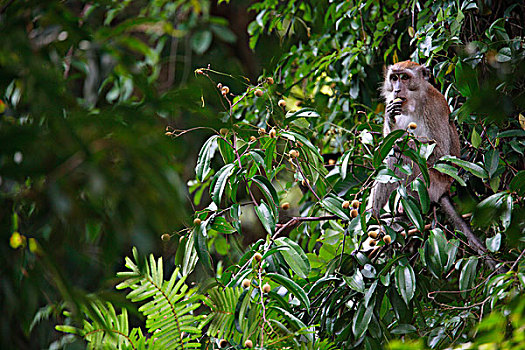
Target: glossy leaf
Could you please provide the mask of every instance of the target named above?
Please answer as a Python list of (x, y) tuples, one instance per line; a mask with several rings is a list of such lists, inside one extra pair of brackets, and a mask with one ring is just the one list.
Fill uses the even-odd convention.
[(492, 177), (498, 168), (499, 161), (500, 159), (499, 155), (499, 151), (492, 149), (486, 153), (484, 157), (485, 159), (485, 168), (487, 171), (490, 178), (492, 178)]
[(275, 273), (269, 273), (265, 275), (278, 284), (283, 286), (292, 294), (306, 307), (307, 311), (309, 311), (310, 305), (310, 301), (307, 295), (303, 289), (295, 282), (291, 279), (285, 276)]
[(450, 161), (451, 163), (455, 164), (468, 171), (474, 175), (480, 178), (484, 179), (488, 177), (488, 175), (486, 171), (480, 166), (476, 164), (456, 158), (456, 157), (447, 155), (440, 158), (442, 160)]
[(211, 170), (210, 166), (211, 160), (215, 151), (216, 143), (218, 135), (212, 135), (204, 144), (201, 149), (198, 156), (197, 163), (195, 170), (196, 174), (196, 179), (202, 182), (207, 177)]
[(310, 264), (308, 258), (302, 248), (296, 243), (290, 239), (286, 237), (282, 237), (275, 240), (275, 244), (280, 247), (284, 246), (290, 248), (285, 250), (279, 251), (285, 260), (290, 267), (296, 274), (302, 278), (308, 278), (310, 271)]
[(399, 293), (407, 305), (409, 305), (409, 303), (412, 299), (414, 295), (416, 288), (416, 281), (414, 272), (410, 264), (405, 266), (397, 266), (395, 272), (395, 281), (397, 289)]
[(401, 197), (401, 202), (405, 211), (407, 214), (410, 220), (416, 227), (419, 231), (423, 232), (424, 228), (423, 218), (422, 217), (420, 209), (417, 206), (414, 202), (408, 199), (402, 198)]
[(486, 239), (486, 243), (487, 249), (491, 252), (496, 252), (500, 249), (502, 236), (500, 235), (502, 234), (498, 233), (493, 237), (489, 238)]
[(369, 306), (368, 308), (364, 303), (360, 303), (360, 304), (354, 316), (352, 324), (352, 331), (357, 340), (364, 335), (368, 328), (368, 326), (372, 317), (374, 308)]
[(363, 277), (360, 271), (358, 270), (357, 269), (353, 275), (349, 277), (347, 276), (343, 276), (343, 278), (347, 285), (352, 289), (356, 291), (361, 293), (365, 293), (365, 286)]
[(206, 226), (206, 222), (202, 222), (200, 225), (196, 225), (193, 231), (194, 239), (194, 246), (197, 253), (199, 259), (208, 270), (213, 270), (210, 253), (209, 253), (207, 245), (207, 238), (206, 240), (207, 233)]
[(235, 164), (226, 164), (216, 173), (212, 182), (212, 187), (210, 187), (211, 191), (211, 196), (214, 203), (219, 206), (227, 183), (235, 168)]
[(221, 233), (226, 234), (230, 234), (236, 232), (236, 229), (232, 227), (232, 226), (225, 218), (221, 217), (215, 217), (210, 227), (215, 230)]
[(415, 190), (418, 194), (423, 213), (427, 213), (430, 207), (430, 201), (428, 192), (427, 188), (424, 183), (421, 179), (415, 179), (412, 183), (411, 185), (413, 190)]
[(460, 185), (465, 187), (466, 185), (465, 181), (458, 175), (458, 170), (454, 167), (448, 164), (442, 163), (436, 163), (433, 168), (438, 171), (447, 175), (448, 175), (457, 181)]
[(386, 136), (376, 152), (374, 153), (373, 162), (373, 167), (378, 168), (389, 153), (392, 149), (395, 142), (407, 133), (403, 130), (398, 130), (400, 129), (392, 131), (389, 135)]
[(321, 204), (325, 209), (331, 213), (336, 215), (342, 219), (344, 220), (348, 220), (349, 221), (350, 219), (346, 212), (342, 209), (342, 206), (343, 200), (339, 198), (331, 197), (333, 196), (328, 196), (322, 200)]
[(467, 260), (466, 264), (463, 264), (459, 280), (459, 289), (463, 298), (464, 298), (470, 293), (469, 289), (473, 287), (474, 285), (477, 274), (477, 269), (478, 259), (472, 258)]
[(266, 231), (270, 234), (272, 234), (275, 232), (276, 222), (275, 218), (273, 214), (273, 213), (269, 207), (265, 202), (261, 202), (258, 206), (255, 207), (255, 211), (258, 217)]

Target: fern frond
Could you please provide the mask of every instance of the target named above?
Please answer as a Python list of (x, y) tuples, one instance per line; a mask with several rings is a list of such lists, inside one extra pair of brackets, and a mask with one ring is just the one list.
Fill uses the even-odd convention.
[(136, 302), (150, 299), (138, 309), (146, 316), (146, 327), (152, 336), (155, 347), (174, 349), (187, 349), (200, 347), (198, 340), (202, 331), (201, 316), (194, 315), (193, 311), (201, 306), (200, 297), (194, 290), (188, 290), (188, 286), (185, 284), (186, 276), (179, 277), (179, 268), (174, 271), (168, 282), (163, 279), (163, 268), (162, 257), (157, 260), (151, 255), (149, 261), (145, 266), (145, 270), (140, 268), (138, 264), (138, 254), (135, 247), (133, 253), (135, 262), (126, 257), (126, 266), (130, 271), (118, 273), (118, 276), (127, 278), (115, 288), (120, 289), (129, 288), (133, 290), (126, 297), (132, 301)]
[(87, 316), (83, 323), (83, 329), (65, 325), (55, 326), (58, 331), (75, 334), (84, 338), (88, 343), (88, 349), (124, 349), (122, 350), (146, 348), (146, 340), (142, 335), (140, 329), (134, 329), (129, 333), (128, 317), (126, 309), (123, 309), (121, 314), (118, 316), (113, 306), (110, 302), (105, 304), (101, 301), (97, 299), (91, 302), (90, 305), (82, 307), (82, 312)]
[(234, 331), (235, 315), (236, 306), (243, 291), (241, 287), (234, 288), (228, 287), (223, 288), (217, 287), (210, 290), (207, 304), (210, 308), (211, 312), (208, 317), (210, 324), (207, 333), (210, 336), (227, 339), (231, 337)]

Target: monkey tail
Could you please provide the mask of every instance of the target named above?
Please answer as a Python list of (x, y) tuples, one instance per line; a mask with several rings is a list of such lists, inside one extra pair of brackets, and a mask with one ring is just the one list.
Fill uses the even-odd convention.
[[(496, 268), (497, 262), (489, 255), (487, 250), (480, 239), (473, 233), (469, 226), (457, 212), (449, 196), (445, 194), (440, 198), (439, 203), (441, 207), (445, 213), (447, 217), (452, 223), (456, 230), (460, 231), (467, 237), (468, 245), (472, 249), (478, 254), (483, 257), (485, 263), (487, 267), (493, 270)], [(498, 272), (505, 272), (508, 270), (504, 267), (500, 267)]]

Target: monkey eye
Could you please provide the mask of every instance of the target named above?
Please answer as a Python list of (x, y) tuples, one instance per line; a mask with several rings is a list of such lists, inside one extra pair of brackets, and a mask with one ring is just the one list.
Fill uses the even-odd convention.
[(394, 74), (391, 76), (391, 80), (393, 81), (397, 81), (398, 80), (398, 76)]
[(400, 78), (403, 80), (407, 80), (409, 79), (409, 75), (407, 74), (401, 74)]

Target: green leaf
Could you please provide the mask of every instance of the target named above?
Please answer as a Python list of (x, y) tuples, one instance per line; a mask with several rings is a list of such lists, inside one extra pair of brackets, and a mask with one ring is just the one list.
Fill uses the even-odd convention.
[(487, 172), (480, 166), (476, 164), (466, 161), (459, 159), (454, 156), (446, 155), (442, 157), (441, 156), (440, 160), (450, 161), (451, 162), (470, 172), (471, 173), (476, 176), (483, 179), (487, 178), (488, 176)]
[(289, 278), (285, 276), (275, 273), (269, 273), (265, 275), (275, 282), (283, 286), (301, 302), (306, 308), (308, 313), (310, 307), (310, 301), (307, 295), (303, 289), (295, 282)]
[(365, 293), (365, 286), (362, 274), (359, 270), (355, 270), (357, 271), (351, 276), (343, 276), (343, 279), (348, 286), (352, 289), (356, 291), (361, 293)]
[(235, 232), (238, 231), (234, 228), (232, 226), (224, 217), (215, 217), (211, 225), (212, 229), (224, 234), (230, 234)]
[(479, 134), (476, 130), (475, 127), (472, 131), (471, 140), (471, 142), (474, 148), (478, 149), (481, 144), (482, 140)]
[(425, 259), (427, 266), (432, 274), (437, 278), (440, 278), (444, 271), (444, 267), (446, 266), (448, 261), (447, 247), (447, 242), (445, 237), (443, 233), (440, 229), (435, 229), (431, 231), (428, 239), (425, 243), (424, 250)]
[(308, 278), (311, 269), (310, 264), (308, 258), (303, 250), (297, 243), (286, 237), (282, 237), (275, 240), (275, 244), (278, 246), (284, 246), (290, 248), (280, 252), (289, 266), (296, 274), (302, 278)]
[(411, 333), (417, 331), (417, 328), (414, 326), (410, 324), (400, 324), (394, 328), (390, 331), (393, 334), (406, 334)]
[(263, 147), (265, 151), (265, 159), (264, 157), (265, 163), (265, 167), (267, 174), (271, 173), (273, 160), (275, 156), (276, 143), (277, 143), (276, 139), (272, 138), (270, 138), (264, 145)]
[(511, 191), (513, 191), (517, 193), (517, 194), (521, 196), (525, 195), (525, 170), (521, 170), (515, 175), (511, 181), (509, 186)]
[(374, 308), (370, 306), (368, 307), (362, 302), (361, 302), (354, 316), (352, 326), (352, 331), (356, 338), (357, 339), (361, 338), (365, 333), (368, 328), (368, 326), (372, 317)]
[(199, 55), (203, 54), (210, 46), (212, 41), (212, 33), (208, 30), (203, 30), (196, 32), (191, 38), (191, 46), (194, 51)]
[(456, 86), (459, 91), (464, 97), (468, 97), (473, 96), (473, 93), (479, 90), (479, 85), (477, 79), (477, 74), (475, 70), (471, 68), (468, 64), (464, 64), (460, 61), (457, 61), (455, 69), (455, 78)]
[(405, 130), (398, 129), (393, 131), (384, 138), (378, 149), (374, 154), (373, 163), (374, 168), (378, 168), (389, 153), (391, 151), (394, 144), (397, 140), (406, 134)]
[(210, 254), (207, 247), (206, 228), (206, 223), (204, 220), (200, 225), (196, 225), (193, 231), (194, 239), (194, 247), (200, 260), (207, 269), (213, 270)]
[(438, 163), (434, 165), (434, 169), (451, 177), (457, 181), (461, 186), (465, 187), (467, 185), (466, 184), (462, 178), (458, 176), (458, 170), (454, 167), (448, 164), (442, 163)]
[(344, 180), (345, 179), (348, 172), (348, 164), (350, 159), (352, 155), (352, 153), (351, 151), (347, 151), (341, 158), (341, 162), (340, 175), (342, 180)]
[(294, 120), (301, 118), (315, 118), (319, 117), (319, 114), (312, 108), (302, 108), (297, 111), (293, 112), (289, 112), (286, 114), (285, 121), (287, 124)]
[(498, 167), (499, 161), (500, 160), (499, 155), (499, 151), (494, 149), (492, 149), (487, 152), (486, 152), (484, 156), (484, 160), (485, 168), (488, 172), (489, 177), (492, 178)]
[(430, 207), (430, 201), (428, 192), (427, 188), (422, 180), (418, 178), (413, 181), (411, 185), (412, 189), (416, 191), (418, 195), (421, 205), (423, 213), (427, 213)]
[(495, 56), (496, 61), (502, 63), (510, 61), (512, 58), (512, 53), (510, 47), (504, 47), (499, 50), (499, 51)]
[(473, 287), (477, 273), (476, 268), (477, 268), (478, 258), (469, 258), (463, 266), (460, 274), (459, 283), (459, 288), (464, 299), (469, 292), (467, 290)]
[(420, 232), (424, 232), (424, 224), (422, 216), (420, 211), (416, 204), (411, 200), (405, 199), (406, 198), (401, 198), (401, 202), (405, 211), (407, 214), (410, 220)]
[(292, 131), (285, 131), (281, 133), (282, 136), (292, 141), (296, 142), (300, 142), (305, 146), (316, 156), (320, 159), (322, 159), (322, 157), (320, 153), (318, 148), (313, 145), (306, 137), (296, 132)]
[(211, 196), (214, 203), (219, 207), (222, 197), (225, 188), (229, 178), (232, 174), (236, 165), (231, 163), (223, 166), (215, 175), (210, 188), (211, 192)]
[(211, 170), (210, 165), (211, 159), (214, 153), (216, 141), (219, 135), (212, 135), (204, 144), (201, 149), (198, 156), (196, 168), (195, 167), (197, 181), (198, 180), (202, 182), (208, 175)]
[(271, 234), (275, 233), (276, 221), (274, 216), (271, 210), (268, 205), (264, 202), (261, 202), (260, 205), (259, 205), (255, 207), (255, 211), (263, 226), (268, 233)]
[(397, 289), (399, 293), (407, 305), (408, 306), (410, 301), (413, 297), (415, 292), (416, 286), (416, 281), (414, 272), (410, 264), (405, 266), (397, 266), (395, 270), (395, 281)]
[(232, 147), (222, 138), (218, 138), (217, 142), (219, 150), (225, 164), (232, 163), (235, 159), (235, 155)]
[(323, 208), (331, 213), (340, 217), (341, 219), (350, 221), (350, 218), (342, 208), (342, 205), (343, 201), (341, 198), (337, 198), (332, 196), (328, 196), (322, 200), (321, 204)]
[(491, 252), (496, 252), (500, 249), (501, 243), (501, 235), (502, 234), (498, 233), (493, 237), (489, 238), (486, 239), (486, 243), (487, 249)]
[(260, 175), (256, 175), (252, 177), (253, 182), (257, 185), (267, 200), (273, 213), (274, 217), (278, 218), (278, 211), (277, 207), (279, 206), (279, 199), (276, 191), (274, 187), (268, 179)]
[(368, 307), (370, 301), (376, 289), (378, 282), (377, 280), (372, 283), (372, 284), (366, 292), (363, 300), (364, 304)]

